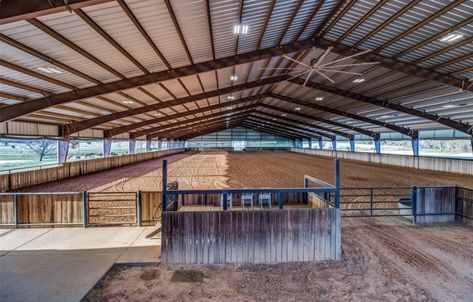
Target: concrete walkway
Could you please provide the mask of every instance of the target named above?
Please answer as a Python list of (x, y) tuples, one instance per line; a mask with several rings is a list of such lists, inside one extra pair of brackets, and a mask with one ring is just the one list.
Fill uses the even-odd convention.
[(84, 296), (109, 269), (115, 263), (141, 263), (158, 262), (160, 255), (160, 239), (148, 239), (144, 237), (152, 231), (155, 227), (108, 227), (106, 228), (44, 228), (36, 229), (0, 230), (0, 301), (21, 301), (76, 302), (81, 300)]

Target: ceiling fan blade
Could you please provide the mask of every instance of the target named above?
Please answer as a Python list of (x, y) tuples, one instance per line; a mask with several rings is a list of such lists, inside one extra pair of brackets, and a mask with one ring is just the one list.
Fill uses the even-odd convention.
[(310, 66), (306, 64), (301, 62), (289, 57), (290, 56), (284, 55), (282, 55), (282, 57), (287, 59), (296, 63), (304, 66), (308, 68), (312, 68)]
[(312, 75), (314, 71), (314, 69), (312, 69), (307, 76), (305, 81), (304, 82), (303, 86), (305, 86)]
[(334, 48), (331, 46), (326, 49), (326, 50), (320, 57), (317, 61), (314, 66), (315, 67), (319, 66), (325, 58), (331, 51)]
[(261, 67), (258, 69), (263, 70), (277, 70), (288, 69), (286, 70), (295, 69), (307, 69), (306, 67), (292, 68), (287, 67), (271, 68), (267, 68)]
[(275, 84), (277, 85), (282, 84), (282, 83), (287, 82), (292, 79), (297, 78), (295, 77), (300, 77), (302, 75), (311, 71), (311, 69), (308, 69), (302, 72), (299, 72), (299, 73), (285, 80)]
[(321, 72), (317, 70), (314, 69), (314, 73), (315, 72), (331, 82), (333, 84), (335, 84), (335, 81), (334, 81), (330, 78)]
[(318, 70), (323, 71), (324, 71), (340, 73), (346, 74), (357, 75), (359, 76), (363, 74), (359, 73), (346, 71), (336, 70), (323, 68)]
[(363, 63), (356, 63), (350, 64), (334, 65), (326, 65), (326, 67), (334, 68), (343, 67), (361, 66), (368, 65), (372, 65), (379, 64), (379, 62), (365, 62)]
[(352, 55), (350, 56), (344, 57), (340, 59), (333, 61), (319, 66), (321, 66), (321, 67), (332, 64), (337, 62), (341, 62), (346, 60), (352, 58), (359, 56), (366, 53), (371, 52), (371, 50), (369, 49)]

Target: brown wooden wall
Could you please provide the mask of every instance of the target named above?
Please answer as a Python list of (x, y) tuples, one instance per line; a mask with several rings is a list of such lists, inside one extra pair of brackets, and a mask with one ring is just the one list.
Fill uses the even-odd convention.
[[(19, 225), (35, 225), (39, 226), (52, 225), (79, 225), (83, 223), (83, 214), (82, 193), (74, 193), (72, 194), (63, 194), (17, 195), (17, 219)], [(5, 225), (14, 224), (15, 220), (14, 203), (13, 195), (0, 195), (0, 208), (1, 212), (0, 219), (0, 223)]]
[(473, 225), (473, 189), (463, 188), (458, 188), (457, 196), (456, 213), (461, 214), (456, 217), (457, 221), (471, 225)]
[(161, 218), (162, 210), (162, 205), (161, 207), (162, 199), (162, 192), (141, 192), (141, 217), (142, 225), (146, 226), (149, 225), (153, 225)]
[(441, 223), (446, 222), (455, 222), (455, 214), (451, 215), (424, 215), (422, 214), (443, 213), (455, 213), (456, 187), (417, 187), (416, 202), (417, 223), (420, 224)]
[(194, 212), (167, 212), (163, 214), (162, 227), (162, 248), (161, 255), (162, 263), (169, 264), (213, 264), (236, 263), (270, 263), (304, 261), (341, 260), (341, 242), (340, 213), (339, 209), (329, 208), (327, 209), (295, 209), (273, 210), (237, 211)]
[(62, 166), (36, 170), (0, 175), (0, 192), (6, 192), (44, 183), (83, 175), (114, 168), (134, 163), (161, 157), (172, 154), (183, 152), (186, 149), (173, 149), (160, 151), (126, 155), (104, 158), (79, 161), (66, 163)]

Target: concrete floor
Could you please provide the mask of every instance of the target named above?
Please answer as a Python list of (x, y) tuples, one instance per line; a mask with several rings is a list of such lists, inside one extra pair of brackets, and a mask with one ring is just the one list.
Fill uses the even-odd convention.
[(0, 301), (42, 301), (55, 302), (80, 301), (84, 296), (111, 267), (115, 263), (142, 263), (157, 262), (160, 256), (160, 239), (148, 239), (144, 237), (156, 228), (154, 227), (105, 227), (103, 228), (49, 228), (6, 230), (0, 230)]

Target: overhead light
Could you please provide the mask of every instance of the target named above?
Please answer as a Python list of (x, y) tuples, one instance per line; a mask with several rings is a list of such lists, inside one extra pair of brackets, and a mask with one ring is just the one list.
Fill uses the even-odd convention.
[(233, 107), (226, 107), (227, 110), (229, 110), (233, 109)]
[(158, 112), (154, 115), (158, 116), (162, 116), (162, 113)]
[(276, 118), (272, 118), (272, 120), (278, 120)]
[(38, 67), (37, 69), (46, 73), (51, 74), (62, 74), (62, 71), (59, 70), (55, 68), (51, 67)]
[(323, 100), (323, 97), (319, 97), (315, 98), (316, 101), (320, 101)]
[(379, 118), (390, 118), (395, 117), (395, 115), (383, 115)]
[(230, 78), (231, 81), (235, 81), (238, 80), (238, 76), (236, 75), (231, 75)]
[(281, 116), (285, 117), (286, 116), (288, 115), (286, 114), (281, 114)]
[(248, 25), (234, 25), (234, 31), (233, 29), (234, 34), (239, 34), (246, 35), (248, 32)]
[(298, 111), (302, 109), (300, 107), (296, 107), (294, 110)]
[(123, 103), (126, 104), (134, 104), (134, 101), (128, 100), (124, 100)]
[(449, 34), (440, 39), (441, 42), (453, 42), (463, 37), (463, 35), (461, 34), (456, 34), (452, 33), (450, 34)]
[(459, 104), (448, 104), (442, 105), (442, 108), (456, 108), (464, 106), (466, 106), (466, 103), (463, 103)]
[(227, 96), (227, 99), (230, 100), (234, 100), (235, 98), (235, 96), (231, 95)]
[(352, 81), (355, 83), (361, 83), (365, 81), (365, 79), (363, 78), (359, 78)]

